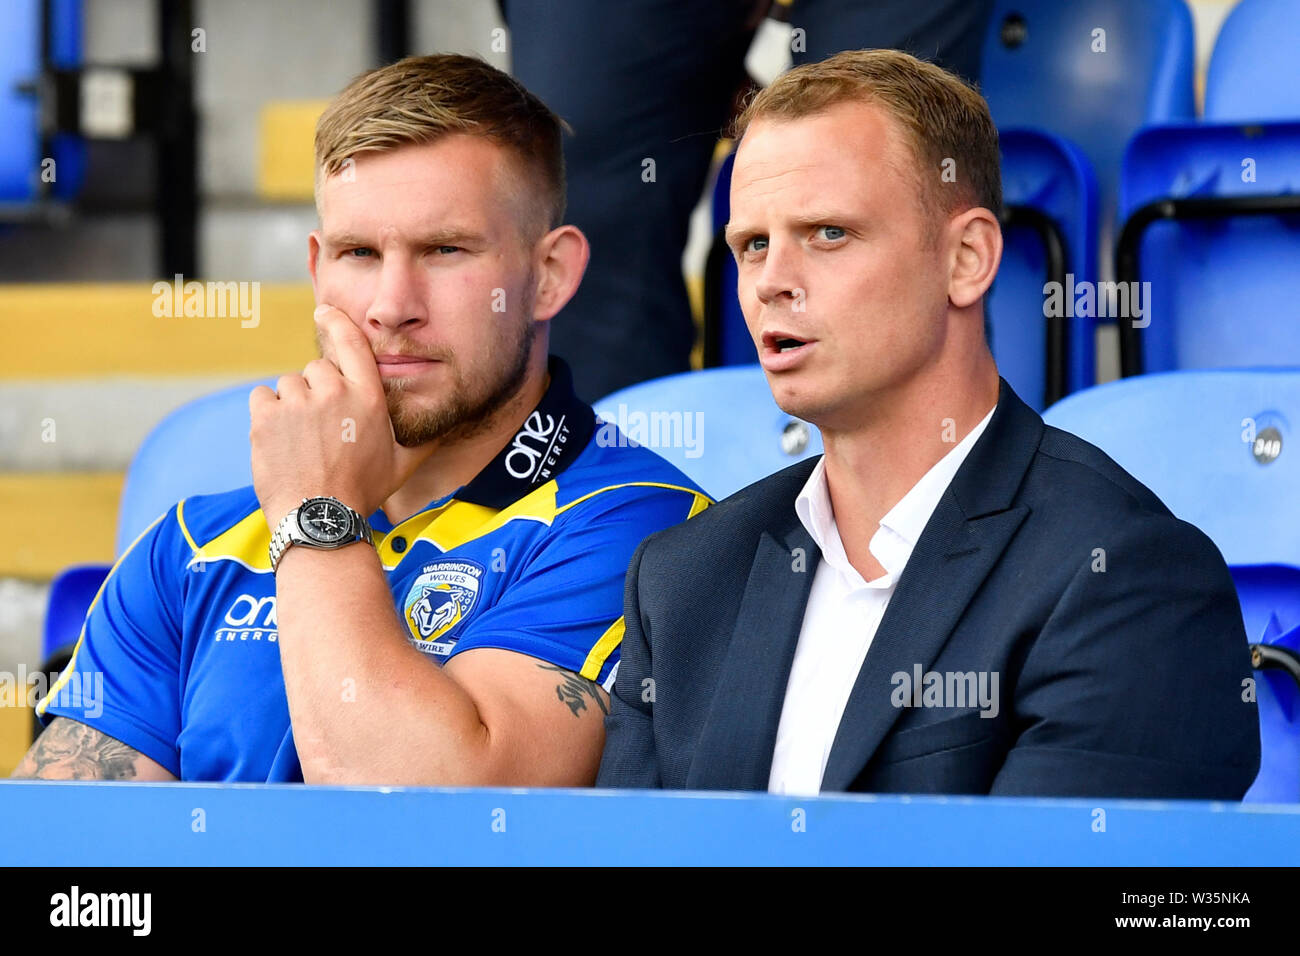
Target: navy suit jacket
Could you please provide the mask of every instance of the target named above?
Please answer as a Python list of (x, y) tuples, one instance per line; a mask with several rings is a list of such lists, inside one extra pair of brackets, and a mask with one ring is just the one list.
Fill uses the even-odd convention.
[[(1042, 421), (1002, 380), (997, 410), (943, 496), (914, 548), (855, 681), (827, 762), (822, 791), (1160, 798), (1240, 799), (1259, 770), (1260, 739), (1248, 647), (1233, 583), (1219, 551), (1199, 529), (1172, 516), (1156, 496), (1095, 447)], [(759, 481), (683, 524), (648, 537), (631, 560), (625, 591), (625, 628), (598, 787), (766, 790), (790, 668), (820, 552), (796, 516), (793, 502), (816, 464), (814, 458)], [(999, 696), (996, 716), (971, 699), (960, 705), (964, 676), (997, 673)], [(936, 673), (952, 695), (914, 698), (899, 674)]]

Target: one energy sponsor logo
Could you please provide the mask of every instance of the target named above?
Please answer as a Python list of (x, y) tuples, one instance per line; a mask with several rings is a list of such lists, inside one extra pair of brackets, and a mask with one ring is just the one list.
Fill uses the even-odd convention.
[(214, 636), (216, 642), (259, 642), (274, 643), (278, 641), (278, 627), (275, 596), (258, 596), (245, 593), (237, 596), (227, 610), (223, 618), (223, 625), (216, 630)]
[(505, 467), (512, 477), (535, 483), (541, 480), (549, 480), (561, 456), (570, 433), (565, 416), (555, 417), (534, 410), (514, 437), (504, 460)]
[(404, 615), (414, 645), (424, 652), (444, 657), (449, 654), (459, 636), (455, 631), (471, 614), (479, 599), (484, 568), (475, 562), (459, 559), (434, 561), (424, 565), (409, 589), (404, 604)]

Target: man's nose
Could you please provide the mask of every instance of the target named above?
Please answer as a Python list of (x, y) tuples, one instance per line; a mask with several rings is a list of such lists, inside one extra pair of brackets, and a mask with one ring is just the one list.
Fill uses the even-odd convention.
[(366, 314), (366, 326), (375, 330), (412, 329), (428, 321), (427, 299), (422, 278), (413, 264), (403, 261), (396, 257), (389, 257), (383, 262), (374, 298)]
[(777, 304), (784, 298), (800, 303), (805, 295), (800, 272), (798, 250), (790, 243), (784, 243), (769, 239), (769, 245), (755, 283), (755, 295), (765, 305)]

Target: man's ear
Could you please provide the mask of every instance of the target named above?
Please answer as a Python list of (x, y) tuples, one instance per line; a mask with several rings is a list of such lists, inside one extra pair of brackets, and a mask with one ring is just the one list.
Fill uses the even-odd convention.
[(549, 320), (563, 308), (577, 291), (589, 260), (589, 244), (584, 234), (573, 225), (563, 225), (549, 232), (541, 238), (535, 248), (536, 284), (532, 319), (539, 321)]
[(308, 269), (311, 279), (315, 301), (320, 301), (317, 291), (317, 265), (322, 245), (320, 231), (314, 230), (308, 235)]
[(949, 301), (957, 308), (966, 308), (980, 300), (991, 286), (1001, 260), (1003, 242), (999, 222), (990, 210), (976, 206), (956, 216), (949, 223), (949, 234), (956, 246), (948, 290)]

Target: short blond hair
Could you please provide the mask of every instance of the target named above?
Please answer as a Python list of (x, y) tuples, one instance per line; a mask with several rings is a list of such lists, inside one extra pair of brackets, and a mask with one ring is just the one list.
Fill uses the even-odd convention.
[(319, 211), (322, 179), (340, 173), (348, 160), (362, 153), (387, 151), (405, 145), (423, 145), (455, 132), (482, 136), (512, 152), (523, 175), (522, 188), (533, 196), (537, 235), (562, 224), (566, 205), (565, 176), (562, 143), (563, 123), (543, 102), (512, 77), (478, 58), (452, 53), (407, 58), (358, 76), (333, 100), (318, 120), (315, 136), (315, 196)]
[[(998, 134), (983, 96), (957, 76), (899, 50), (874, 49), (841, 52), (827, 59), (793, 68), (753, 96), (734, 125), (733, 134), (738, 140), (755, 120), (762, 118), (791, 120), (813, 115), (844, 102), (864, 102), (880, 105), (902, 130), (916, 164), (916, 177), (921, 204), (934, 221), (975, 205), (1000, 215), (1002, 200)], [(954, 183), (943, 182), (941, 172), (950, 167), (955, 171)]]

